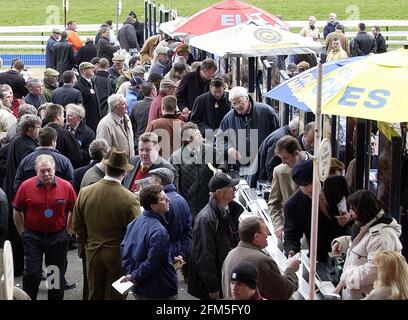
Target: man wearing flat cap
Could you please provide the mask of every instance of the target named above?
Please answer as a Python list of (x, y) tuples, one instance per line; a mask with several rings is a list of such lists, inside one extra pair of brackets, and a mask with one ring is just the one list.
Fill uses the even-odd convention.
[[(287, 255), (291, 256), (300, 251), (301, 243), (301, 238), (305, 235), (309, 248), (310, 246), (310, 238), (312, 202), (313, 178), (313, 160), (300, 160), (293, 168), (291, 172), (292, 179), (300, 188), (288, 199), (284, 205), (284, 248)], [(322, 193), (319, 198), (318, 228), (317, 257), (318, 262), (326, 263), (328, 256), (328, 252), (331, 252), (331, 242), (334, 238), (344, 234), (347, 230), (341, 227), (330, 210), (331, 205), (326, 200)]]
[(126, 172), (134, 168), (128, 162), (126, 151), (118, 148), (114, 148), (108, 160), (102, 160), (106, 167), (106, 174), (103, 179), (87, 187), (82, 188), (74, 208), (73, 223), (74, 230), (78, 236), (78, 240), (86, 249), (87, 272), (89, 288), (89, 300), (102, 300), (125, 299), (110, 285), (123, 275), (121, 268), (120, 244), (126, 232), (127, 225), (140, 214), (139, 200), (136, 196), (121, 185)]
[(86, 118), (86, 123), (95, 133), (98, 124), (103, 115), (101, 108), (101, 97), (99, 96), (100, 92), (97, 87), (98, 85), (95, 81), (94, 74), (95, 74), (94, 70), (95, 66), (89, 62), (82, 62), (79, 66), (79, 70), (81, 75), (75, 85), (74, 88), (80, 91), (83, 99), (83, 105), (86, 111), (85, 120)]
[(154, 120), (158, 119), (162, 117), (162, 101), (165, 96), (174, 96), (176, 92), (177, 84), (172, 81), (173, 80), (167, 79), (163, 79), (160, 83), (160, 87), (158, 95), (153, 100), (149, 110), (148, 124), (149, 124)]
[(192, 217), (190, 209), (187, 202), (180, 194), (176, 192), (176, 186), (173, 184), (174, 176), (173, 172), (167, 168), (163, 167), (151, 170), (148, 175), (151, 179), (153, 184), (158, 184), (162, 186), (165, 193), (169, 200), (169, 209), (164, 216), (168, 224), (167, 229), (170, 239), (170, 257), (173, 263), (177, 263), (179, 261), (184, 262), (187, 256), (190, 252), (192, 240)]
[(167, 68), (167, 64), (169, 60), (168, 55), (168, 48), (163, 46), (158, 46), (155, 51), (157, 55), (157, 59), (156, 63), (153, 64), (150, 70), (150, 73), (157, 73), (164, 77), (164, 72)]
[(243, 210), (242, 206), (233, 200), (235, 196), (236, 187), (239, 183), (239, 179), (233, 179), (224, 173), (217, 173), (211, 179), (209, 183), (209, 187), (211, 194), (209, 202), (200, 212), (195, 219), (193, 231), (193, 242), (192, 246), (189, 273), (188, 293), (200, 299), (211, 300), (222, 299), (221, 271), (223, 262), (230, 250), (236, 247), (239, 241), (238, 234), (238, 219)]
[(111, 66), (108, 70), (109, 74), (116, 80), (117, 79), (123, 74), (124, 68), (124, 62), (125, 58), (124, 55), (116, 53), (117, 54), (113, 54), (112, 63), (113, 61), (113, 66)]
[(47, 68), (44, 73), (44, 77), (42, 85), (42, 93), (44, 102), (51, 102), (52, 96), (52, 92), (56, 89), (58, 88), (59, 82), (59, 72), (54, 69), (50, 68)]

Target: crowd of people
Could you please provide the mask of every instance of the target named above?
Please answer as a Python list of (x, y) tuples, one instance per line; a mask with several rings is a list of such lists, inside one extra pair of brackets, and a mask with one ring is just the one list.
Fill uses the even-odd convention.
[[(188, 45), (159, 34), (143, 40), (143, 27), (131, 11), (115, 38), (111, 20), (103, 24), (95, 39), (87, 39), (84, 46), (77, 33), (76, 21), (69, 21), (66, 31), (54, 30), (47, 44), (45, 78), (25, 80), (21, 74), (25, 64), (17, 58), (9, 70), (0, 74), (0, 172), (3, 182), (0, 194), (0, 245), (9, 238), (13, 248), (15, 276), (23, 275), (23, 289), (31, 299), (36, 300), (40, 281), (53, 276), (57, 285), (48, 287), (48, 299), (59, 300), (64, 298), (64, 290), (72, 287), (65, 275), (68, 266), (67, 251), (76, 241), (83, 268), (83, 299), (98, 300), (127, 299), (111, 286), (117, 280), (133, 283), (132, 296), (137, 299), (178, 299), (177, 269), (181, 271), (192, 296), (204, 300), (227, 299), (267, 300), (290, 299), (298, 287), (299, 251), (309, 246), (310, 238), (315, 122), (304, 125), (297, 116), (284, 126), (280, 126), (275, 108), (254, 100), (244, 86), (232, 86), (212, 58), (195, 61)], [(345, 299), (408, 299), (407, 265), (401, 254), (401, 225), (381, 208), (374, 194), (369, 191), (352, 191), (353, 184), (344, 175), (344, 164), (333, 157), (330, 176), (323, 184), (319, 200), (318, 262), (326, 262), (329, 252), (346, 253), (344, 271), (336, 290)], [(245, 179), (253, 187), (263, 179), (271, 183), (268, 205), (275, 235), (288, 258), (286, 270), (282, 270), (267, 252), (269, 229), (260, 217), (242, 218), (243, 207), (235, 198), (240, 179)], [(361, 22), (358, 34), (349, 45), (335, 14), (330, 14), (325, 30), (327, 61), (385, 51), (378, 28), (373, 29), (374, 36), (369, 35)], [(309, 23), (299, 34), (320, 41), (315, 17), (309, 17)], [(392, 268), (399, 270), (391, 275), (386, 271)], [(121, 53), (120, 48), (129, 53), (130, 59)], [(348, 169), (349, 177), (355, 175), (354, 169)], [(44, 255), (46, 272), (41, 269)], [(59, 272), (49, 272), (55, 266)]]

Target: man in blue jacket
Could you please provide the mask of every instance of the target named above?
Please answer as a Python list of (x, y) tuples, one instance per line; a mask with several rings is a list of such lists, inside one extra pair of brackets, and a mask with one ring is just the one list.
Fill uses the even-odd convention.
[(157, 168), (150, 171), (148, 175), (152, 177), (152, 183), (154, 183), (162, 186), (165, 193), (169, 200), (169, 211), (165, 214), (165, 218), (168, 223), (167, 231), (168, 231), (170, 239), (170, 256), (174, 264), (180, 261), (183, 263), (190, 251), (192, 239), (192, 215), (187, 202), (180, 194), (176, 192), (176, 186), (173, 184), (174, 176), (173, 172), (167, 168)]
[(176, 272), (170, 257), (170, 240), (169, 235), (166, 229), (167, 225), (164, 215), (169, 209), (169, 200), (164, 191), (162, 186), (158, 185), (150, 185), (141, 189), (139, 194), (141, 206), (145, 209), (142, 216), (132, 222), (128, 225), (126, 234), (121, 244), (122, 268), (127, 274), (121, 282), (132, 281), (134, 285), (132, 290), (136, 300), (161, 299), (176, 300), (178, 291), (178, 282)]

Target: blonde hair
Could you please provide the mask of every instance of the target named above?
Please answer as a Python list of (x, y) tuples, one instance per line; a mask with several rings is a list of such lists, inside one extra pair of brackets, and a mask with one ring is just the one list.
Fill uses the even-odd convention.
[(374, 262), (378, 265), (378, 279), (374, 283), (374, 288), (387, 287), (391, 289), (391, 294), (389, 298), (394, 300), (401, 299), (408, 299), (408, 265), (405, 259), (399, 252), (395, 251), (386, 251), (378, 253), (374, 258)]

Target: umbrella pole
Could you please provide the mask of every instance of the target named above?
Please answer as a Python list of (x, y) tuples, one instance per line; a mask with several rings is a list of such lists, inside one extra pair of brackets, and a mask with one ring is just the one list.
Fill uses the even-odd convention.
[[(311, 231), (311, 236), (309, 252), (310, 253), (309, 290), (309, 300), (314, 300), (315, 294), (315, 285), (316, 263), (317, 236), (318, 232), (318, 222), (319, 198), (321, 186), (318, 176), (318, 170), (316, 158), (313, 162), (313, 189), (312, 196)], [(322, 64), (318, 63), (318, 70), (317, 95), (315, 120), (316, 124), (315, 128), (314, 147), (314, 155), (317, 156), (319, 152), (321, 136), (321, 127), (322, 117), (321, 113), (322, 95)]]

